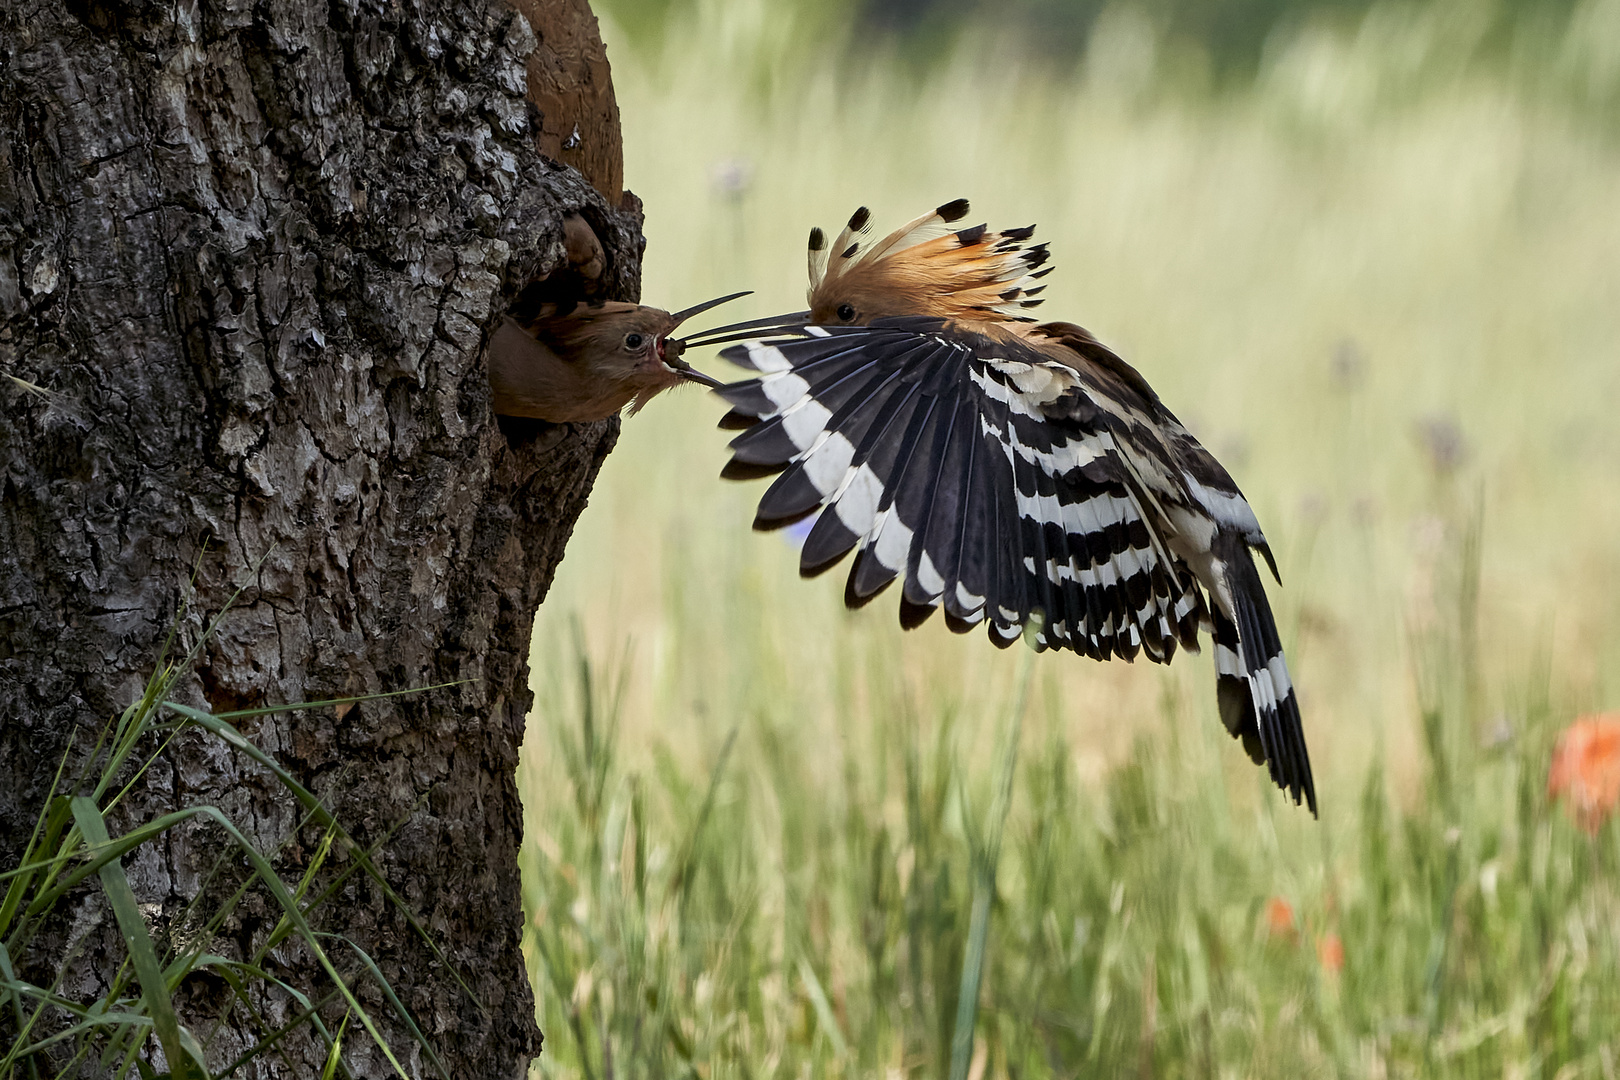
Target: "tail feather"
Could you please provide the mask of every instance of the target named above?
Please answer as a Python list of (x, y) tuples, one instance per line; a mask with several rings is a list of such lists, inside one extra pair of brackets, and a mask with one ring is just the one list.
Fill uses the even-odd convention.
[(1229, 613), (1212, 604), (1218, 701), (1223, 722), (1257, 764), (1266, 764), (1273, 781), (1291, 795), (1296, 804), (1303, 800), (1314, 816), (1317, 812), (1316, 795), (1297, 699), (1289, 675), (1272, 613), (1251, 554), (1240, 538), (1234, 535), (1217, 541), (1234, 610)]

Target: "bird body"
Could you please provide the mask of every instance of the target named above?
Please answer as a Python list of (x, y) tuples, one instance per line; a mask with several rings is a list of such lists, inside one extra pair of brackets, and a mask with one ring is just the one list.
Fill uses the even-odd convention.
[(1222, 721), (1280, 786), (1315, 810), (1315, 795), (1298, 707), (1253, 551), (1277, 571), (1259, 522), (1230, 475), (1166, 408), (1141, 374), (1078, 325), (1033, 320), (1048, 256), (1045, 245), (1027, 245), (1033, 230), (949, 229), (969, 208), (961, 199), (917, 219), (862, 252), (869, 216), (863, 207), (829, 249), (819, 229), (811, 233), (809, 311), (710, 331), (699, 344), (742, 340), (722, 354), (758, 375), (716, 390), (732, 407), (721, 426), (741, 428), (724, 474), (736, 478), (779, 474), (760, 500), (754, 527), (775, 529), (821, 511), (800, 552), (803, 575), (819, 574), (853, 552), (845, 603), (858, 607), (900, 579), (900, 619), (911, 628), (940, 610), (957, 633), (984, 623), (993, 642), (1006, 647), (1033, 621), (1036, 648), (1066, 648), (1097, 659), (1170, 661), (1178, 647), (1198, 651), (1200, 629), (1213, 635)]
[(745, 293), (738, 293), (674, 314), (657, 308), (621, 302), (586, 304), (545, 304), (524, 324), (507, 316), (489, 340), (488, 359), (493, 411), (500, 415), (526, 417), (558, 423), (600, 420), (617, 414), (628, 406), (632, 415), (657, 394), (686, 380), (713, 387), (719, 384), (681, 359), (684, 343), (668, 335), (689, 317)]

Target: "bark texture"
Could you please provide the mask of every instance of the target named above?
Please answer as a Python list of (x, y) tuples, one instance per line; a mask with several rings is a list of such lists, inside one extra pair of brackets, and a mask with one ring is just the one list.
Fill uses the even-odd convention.
[[(600, 44), (539, 69), (552, 85), (532, 88), (549, 123), (578, 108), (581, 144), (612, 159), (602, 197), (575, 170), (541, 159), (525, 79), (539, 41), (590, 42), (596, 27), (583, 0), (531, 0), (523, 17), (501, 0), (9, 0), (0, 12), (0, 375), (0, 549), (0, 869), (15, 865), (57, 761), (71, 737), (81, 749), (136, 695), (178, 613), (183, 649), (241, 584), (247, 588), (204, 648), (186, 693), (218, 710), (464, 681), (431, 694), (268, 717), (244, 730), (320, 796), (363, 845), (384, 838), (379, 864), (476, 994), (480, 1009), (360, 874), (316, 918), (374, 955), (456, 1077), (519, 1077), (541, 1044), (520, 952), (519, 805), (513, 775), (529, 700), (527, 658), (532, 620), (617, 427), (617, 420), (571, 429), (497, 423), (489, 410), (482, 343), (524, 284), (563, 264), (563, 215), (579, 211), (603, 240), (608, 270), (592, 288), (604, 298), (638, 298), (640, 207), (617, 204), (619, 132)], [(128, 822), (200, 802), (218, 805), (266, 851), (292, 836), (279, 857), (292, 876), (317, 841), (272, 778), (205, 736), (180, 739), (122, 805)], [(204, 827), (176, 832), (125, 862), (159, 935), (201, 886), (224, 842)], [(63, 992), (95, 996), (108, 977), (117, 929), (90, 888), (35, 964), (75, 955)], [(251, 1065), (248, 1076), (320, 1076), (320, 1047), (302, 1035)], [(275, 921), (275, 912), (249, 899), (212, 947), (245, 955)], [(230, 1060), (259, 1034), (239, 1017), (210, 1047), (210, 1065)], [(364, 1038), (349, 1037), (345, 1054), (353, 1076), (392, 1074)], [(299, 985), (322, 983), (307, 956), (283, 949), (276, 973)], [(184, 987), (184, 1006), (208, 1014), (223, 986)], [(269, 996), (267, 1020), (289, 1018), (288, 1002)]]

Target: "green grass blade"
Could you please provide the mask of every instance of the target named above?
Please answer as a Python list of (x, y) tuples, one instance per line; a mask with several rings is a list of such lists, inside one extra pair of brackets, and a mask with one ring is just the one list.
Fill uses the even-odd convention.
[(62, 893), (91, 873), (96, 873), (140, 844), (183, 822), (200, 817), (209, 819), (219, 826), (237, 846), (282, 910), (291, 920), (299, 936), (311, 950), (320, 965), (399, 1075), (408, 1080), (408, 1076), (366, 1011), (360, 1005), (326, 954), (296, 901), (269, 863), (227, 817), (214, 806), (201, 806), (171, 813), (124, 834), (116, 840), (105, 840), (90, 847), (86, 864), (64, 879), (57, 892)]
[(722, 775), (737, 738), (738, 729), (734, 727), (729, 731), (711, 772), (708, 788), (682, 853), (674, 879), (677, 896), (677, 925), (681, 925), (695, 872), (695, 865), (702, 835), (713, 809)]
[[(0, 1061), (0, 1076), (9, 1076), (15, 1059), (26, 1052), (31, 1077), (38, 1077), (38, 1066), (31, 1051), (20, 1051), (33, 1018), (25, 1021), (22, 1005), (22, 998), (27, 988), (17, 979), (9, 953), (2, 942), (0, 944), (0, 975), (5, 981), (5, 997), (11, 1002), (16, 1030), (16, 1036), (3, 1061)], [(40, 1015), (36, 1010), (34, 1017)]]
[[(49, 848), (54, 837), (49, 827), (54, 815), (66, 816), (66, 806), (58, 801), (57, 795), (75, 740), (76, 732), (70, 731), (56, 772), (36, 820), (35, 826), (19, 862), (19, 871), (30, 862), (43, 833), (46, 839), (45, 847)], [(5, 939), (21, 901), (31, 883), (32, 871), (26, 874), (19, 873), (12, 878), (0, 907), (0, 939)]]
[(202, 726), (273, 773), (281, 784), (286, 787), (322, 827), (337, 829), (342, 839), (350, 845), (358, 864), (383, 892), (386, 898), (402, 913), (413, 930), (456, 981), (463, 991), (478, 1009), (487, 1015), (489, 1011), (403, 899), (385, 878), (366, 849), (362, 849), (316, 796), (306, 788), (272, 757), (243, 736), (233, 725), (217, 716), (170, 700), (165, 707)]
[[(173, 1075), (177, 1078), (207, 1077), (204, 1060), (193, 1056), (182, 1036), (182, 1029), (174, 1009), (167, 982), (157, 957), (137, 902), (117, 857), (104, 862), (98, 872), (141, 984), (142, 998)], [(72, 799), (72, 812), (80, 832), (90, 844), (98, 847), (110, 844), (104, 820), (93, 799), (78, 795)]]
[(449, 1071), (373, 959), (367, 952), (351, 940), (341, 935), (322, 935), (341, 941), (355, 953), (369, 972), (400, 1021), (406, 1025), (436, 1072), (446, 1080), (450, 1080)]
[[(333, 989), (317, 1000), (307, 1005), (278, 1028), (271, 1032), (245, 1051), (218, 1074), (217, 1080), (230, 1076), (265, 1052), (277, 1048), (281, 1040), (307, 1021), (316, 1027), (325, 1042), (330, 1044), (331, 1036), (319, 1016), (319, 1010), (325, 1007), (340, 996), (337, 990)], [(277, 982), (286, 990), (286, 984)]]
[[(221, 720), (236, 720), (296, 711), (338, 706), (419, 694), (462, 685), (473, 680), (458, 680), (449, 682), (400, 690), (353, 696), (227, 711), (211, 714)], [(175, 703), (165, 702), (166, 707), (173, 708)]]
[(342, 1041), (352, 1014), (346, 1013), (337, 1032), (331, 1042), (326, 1062), (323, 1068), (321, 1080), (332, 1080), (341, 1061), (341, 1053)]
[(964, 956), (955, 1022), (951, 1043), (950, 1080), (965, 1080), (971, 1061), (979, 998), (987, 945), (990, 910), (994, 898), (1003, 827), (1010, 808), (1022, 723), (1032, 677), (1035, 652), (1033, 638), (1039, 632), (1040, 620), (1036, 615), (1025, 628), (1025, 654), (1022, 659), (1017, 691), (1004, 738), (998, 780), (980, 850), (974, 852), (974, 883), (967, 949)]
[(813, 967), (805, 957), (801, 956), (798, 962), (798, 971), (808, 994), (817, 1017), (819, 1027), (828, 1038), (833, 1047), (836, 1057), (841, 1060), (848, 1056), (848, 1045), (833, 1010)]

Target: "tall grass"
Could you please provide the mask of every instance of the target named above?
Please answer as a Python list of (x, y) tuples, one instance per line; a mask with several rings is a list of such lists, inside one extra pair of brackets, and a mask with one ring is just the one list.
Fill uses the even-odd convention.
[[(202, 643), (185, 656), (172, 657), (167, 642), (140, 697), (106, 725), (87, 754), (69, 742), (19, 864), (0, 875), (0, 1080), (54, 1076), (158, 1077), (195, 1080), (247, 1074), (262, 1055), (296, 1071), (284, 1048), (288, 1035), (312, 1028), (326, 1055), (323, 1078), (353, 1075), (343, 1055), (350, 1022), (375, 1045), (394, 1076), (410, 1076), (355, 989), (367, 982), (380, 992), (392, 1022), (409, 1034), (424, 1062), (441, 1078), (450, 1074), (371, 956), (347, 937), (321, 929), (321, 909), (355, 873), (370, 877), (443, 963), (447, 958), (375, 866), (375, 847), (363, 850), (313, 793), (241, 733), (233, 722), (279, 712), (354, 704), (384, 694), (213, 714), (169, 699), (183, 685)], [(227, 814), (213, 804), (194, 804), (112, 833), (124, 797), (189, 729), (199, 729), (272, 775), (301, 807), (299, 827), (272, 850), (261, 850)], [(156, 940), (121, 863), (178, 829), (200, 825), (219, 831), (227, 844), (190, 903), (169, 921), (166, 940)], [(93, 874), (120, 935), (111, 977), (87, 978), (75, 969), (89, 928), (101, 917), (82, 887)], [(249, 953), (219, 939), (245, 903), (262, 904), (279, 918)], [(277, 867), (294, 835), (306, 828), (322, 833), (316, 852), (302, 867)], [(307, 956), (325, 975), (322, 985), (296, 985), (283, 971), (289, 949)], [(335, 844), (349, 865), (337, 874), (321, 873)], [(59, 938), (62, 923), (73, 920), (76, 933), (64, 944)], [(184, 1023), (174, 1002), (183, 993), (191, 1005)], [(335, 1033), (325, 1021), (339, 1010), (343, 1011)], [(197, 991), (210, 981), (220, 992)]]
[[(1083, 323), (1124, 353), (1236, 475), (1268, 529), (1287, 586), (1273, 591), (1318, 771), (1322, 821), (1287, 806), (1219, 729), (1207, 656), (1167, 669), (1038, 656), (990, 905), (968, 1076), (1613, 1076), (1620, 1049), (1616, 825), (1591, 840), (1545, 800), (1545, 771), (1553, 734), (1577, 712), (1620, 700), (1620, 204), (1620, 151), (1587, 119), (1448, 59), (1440, 16), (1375, 13), (1354, 35), (1307, 34), (1267, 54), (1252, 92), (1212, 101), (1160, 89), (1176, 75), (1122, 10), (1105, 19), (1074, 78), (1026, 73), (990, 49), (918, 81), (827, 58), (783, 29), (766, 5), (709, 8), (652, 60), (615, 52), (631, 183), (648, 203), (647, 299), (668, 307), (751, 286), (757, 315), (801, 305), (804, 232), (870, 203), (883, 223), (967, 194), (980, 221), (1039, 225), (1058, 265), (1044, 312)], [(888, 602), (844, 613), (839, 579), (800, 582), (792, 542), (747, 531), (759, 485), (721, 484), (720, 407), (696, 395), (662, 400), (626, 424), (536, 627), (537, 705), (521, 777), (528, 797), (526, 884), (548, 1075), (945, 1075), (950, 1067), (981, 849), (1021, 657), (931, 625), (903, 636)], [(1618, 46), (1606, 38), (1569, 45), (1559, 79), (1602, 67)], [(1608, 6), (1588, 2), (1577, 17), (1598, 26)]]

